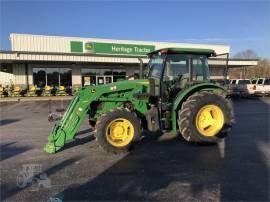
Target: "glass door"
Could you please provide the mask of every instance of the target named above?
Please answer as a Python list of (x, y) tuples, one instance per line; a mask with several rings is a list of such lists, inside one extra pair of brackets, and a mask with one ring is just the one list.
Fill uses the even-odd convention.
[(83, 75), (85, 76), (82, 76), (83, 86), (97, 85), (96, 84), (96, 76), (87, 75)]
[(105, 78), (105, 82), (106, 84), (114, 82), (113, 81), (113, 76), (104, 76)]
[(111, 83), (113, 82), (113, 76), (96, 76), (96, 81), (97, 85), (101, 85)]

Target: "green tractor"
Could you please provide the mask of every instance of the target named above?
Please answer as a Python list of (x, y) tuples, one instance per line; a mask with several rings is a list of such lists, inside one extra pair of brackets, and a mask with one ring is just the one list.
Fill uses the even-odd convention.
[(45, 151), (49, 153), (54, 153), (63, 148), (65, 144), (73, 139), (81, 124), (87, 115), (89, 116), (89, 122), (95, 129), (95, 135), (98, 143), (104, 150), (114, 153), (122, 153), (128, 151), (131, 145), (140, 140), (142, 136), (142, 130), (180, 133), (186, 141), (196, 143), (216, 143), (225, 137), (231, 128), (233, 119), (232, 110), (229, 103), (225, 98), (225, 91), (223, 87), (209, 80), (209, 76), (208, 57), (212, 57), (216, 56), (215, 52), (210, 49), (169, 48), (155, 51), (149, 54), (148, 74), (145, 79), (131, 80), (121, 81), (104, 85), (83, 87), (79, 90), (60, 121), (57, 122), (49, 136), (48, 141), (45, 147)]

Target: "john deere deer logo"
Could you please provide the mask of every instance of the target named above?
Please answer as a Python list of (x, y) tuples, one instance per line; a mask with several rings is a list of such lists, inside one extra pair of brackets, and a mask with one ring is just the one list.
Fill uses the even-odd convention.
[(92, 44), (90, 43), (86, 43), (85, 45), (85, 49), (90, 50), (93, 48)]
[(90, 42), (85, 42), (84, 47), (85, 52), (92, 53), (94, 53), (94, 43)]

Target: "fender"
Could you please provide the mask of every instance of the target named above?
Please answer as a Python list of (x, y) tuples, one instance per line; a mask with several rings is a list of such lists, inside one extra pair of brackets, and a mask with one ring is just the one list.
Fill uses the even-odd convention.
[(174, 102), (172, 110), (172, 121), (173, 129), (172, 127), (173, 132), (177, 132), (177, 112), (180, 107), (181, 107), (183, 102), (191, 95), (196, 92), (201, 91), (213, 91), (222, 93), (226, 90), (221, 86), (213, 83), (200, 83), (191, 86), (183, 90), (178, 93)]

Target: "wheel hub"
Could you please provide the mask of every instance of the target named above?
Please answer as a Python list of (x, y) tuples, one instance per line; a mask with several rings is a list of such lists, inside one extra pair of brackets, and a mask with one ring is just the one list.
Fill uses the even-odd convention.
[(196, 125), (197, 129), (202, 135), (207, 136), (209, 137), (214, 136), (223, 128), (224, 122), (224, 116), (223, 112), (220, 107), (219, 107), (216, 105), (206, 105), (200, 109), (196, 116)]
[(113, 133), (116, 137), (120, 137), (124, 135), (124, 128), (121, 126), (117, 126), (113, 129)]
[(134, 136), (134, 128), (132, 124), (129, 120), (122, 118), (121, 118), (113, 120), (110, 124), (109, 123), (106, 132), (106, 137), (108, 142), (112, 145), (116, 147), (123, 147), (129, 144), (132, 140)]

